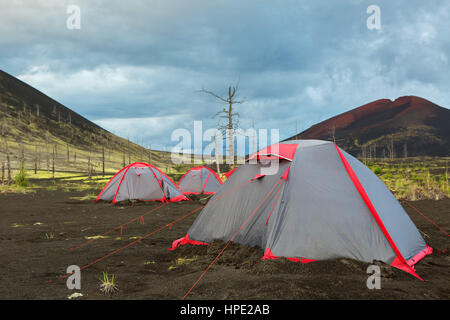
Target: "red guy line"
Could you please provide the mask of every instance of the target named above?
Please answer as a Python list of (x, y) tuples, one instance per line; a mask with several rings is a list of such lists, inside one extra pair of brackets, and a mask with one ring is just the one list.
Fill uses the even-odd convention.
[[(112, 252), (111, 252), (104, 256), (80, 268), (80, 271), (85, 269), (123, 250), (129, 247), (134, 244), (139, 242), (156, 233), (166, 228), (171, 226), (175, 223), (182, 220), (210, 204), (228, 195), (238, 189), (241, 188), (251, 182), (253, 181), (251, 179), (245, 183), (233, 189), (221, 196), (196, 209), (177, 219), (169, 223), (164, 226), (159, 228), (148, 234)], [(75, 273), (76, 272), (72, 272), (72, 273), (62, 276), (57, 280), (62, 280)], [(132, 221), (138, 218), (133, 219)]]
[[(118, 229), (120, 229), (122, 235), (123, 230), (123, 226), (127, 225), (136, 220), (141, 218), (146, 215), (151, 213), (164, 206), (168, 204), (169, 203), (163, 203), (163, 204), (153, 209), (148, 211), (141, 215), (132, 219), (127, 222), (120, 225), (110, 230), (109, 230), (99, 236), (104, 236)], [(95, 239), (91, 239), (75, 247), (69, 249), (72, 250), (70, 251), (78, 249), (98, 239), (96, 239), (95, 237)]]

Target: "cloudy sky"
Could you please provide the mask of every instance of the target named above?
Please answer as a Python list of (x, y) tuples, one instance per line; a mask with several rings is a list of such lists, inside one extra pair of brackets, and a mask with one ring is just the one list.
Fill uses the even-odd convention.
[[(204, 128), (216, 126), (218, 120), (211, 117), (223, 107), (216, 99), (197, 91), (204, 88), (225, 96), (227, 87), (239, 83), (239, 97), (246, 102), (238, 106), (241, 128), (278, 128), (282, 139), (325, 119), (371, 101), (382, 98), (394, 99), (403, 95), (418, 95), (445, 107), (450, 107), (450, 73), (449, 64), (450, 42), (450, 3), (446, 1), (366, 1), (358, 0), (336, 1), (196, 0), (69, 0), (0, 0), (0, 68), (28, 83), (77, 112), (114, 133), (156, 148), (169, 148), (175, 144), (171, 139), (171, 133), (178, 128), (192, 129), (194, 120), (203, 120)], [(368, 5), (378, 5), (381, 11), (381, 29), (367, 29)], [(81, 29), (67, 29), (68, 5), (77, 5), (81, 12)]]

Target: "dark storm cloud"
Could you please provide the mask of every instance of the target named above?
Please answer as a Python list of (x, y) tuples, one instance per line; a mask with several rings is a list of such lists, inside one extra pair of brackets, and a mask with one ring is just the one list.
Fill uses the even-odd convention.
[[(354, 0), (336, 3), (321, 1), (232, 1), (228, 0), (206, 1), (80, 1), (12, 1), (0, 0), (0, 54), (1, 68), (15, 75), (115, 133), (161, 147), (170, 144), (170, 134), (177, 127), (191, 128), (194, 120), (205, 120), (204, 126), (215, 126), (218, 120), (210, 118), (223, 106), (212, 98), (198, 92), (202, 87), (224, 95), (229, 84), (240, 83), (240, 95), (247, 103), (238, 106), (242, 127), (247, 128), (254, 122), (256, 127), (279, 128), (282, 138), (292, 135), (297, 124), (299, 130), (341, 112), (379, 98), (394, 98), (409, 94), (422, 96), (446, 107), (450, 106), (448, 55), (450, 44), (447, 34), (450, 29), (449, 5), (443, 2), (424, 3), (420, 1), (372, 2)], [(382, 30), (368, 30), (366, 26), (367, 8), (372, 3), (381, 7)], [(81, 8), (81, 30), (66, 29), (66, 8), (71, 3)]]

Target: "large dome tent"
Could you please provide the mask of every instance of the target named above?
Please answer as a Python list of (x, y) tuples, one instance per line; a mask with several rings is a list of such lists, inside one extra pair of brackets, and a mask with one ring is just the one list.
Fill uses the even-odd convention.
[[(415, 272), (414, 265), (421, 259), (432, 252), (432, 248), (427, 245), (414, 224), (395, 197), (379, 178), (366, 166), (332, 142), (317, 140), (292, 140), (273, 145), (251, 156), (249, 161), (238, 168), (211, 199), (209, 204), (204, 208), (183, 238), (174, 241), (172, 249), (183, 244), (209, 244), (215, 239), (262, 247), (265, 252), (263, 259), (286, 257), (296, 261), (305, 262), (337, 258), (348, 258), (366, 262), (381, 261), (419, 277)], [(264, 174), (262, 169), (268, 159), (278, 161), (278, 169), (275, 174)]]

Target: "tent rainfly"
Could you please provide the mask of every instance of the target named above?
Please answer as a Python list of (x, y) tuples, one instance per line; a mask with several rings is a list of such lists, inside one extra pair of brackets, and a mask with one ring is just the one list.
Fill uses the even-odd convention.
[[(283, 257), (304, 263), (319, 260), (338, 258), (348, 258), (366, 262), (379, 260), (417, 276), (414, 266), (420, 259), (432, 253), (432, 248), (427, 245), (414, 224), (391, 192), (377, 176), (362, 163), (332, 142), (317, 140), (292, 140), (273, 145), (252, 155), (247, 163), (241, 165), (210, 200), (183, 238), (174, 241), (171, 250), (182, 244), (207, 244), (216, 239), (261, 247), (265, 252), (263, 259)], [(274, 174), (267, 174), (276, 163), (278, 167)]]
[(96, 200), (112, 201), (114, 203), (126, 200), (153, 201), (174, 202), (188, 200), (182, 193), (181, 189), (166, 175), (156, 167), (147, 163), (135, 162), (123, 168), (110, 179), (98, 196)]
[(203, 166), (199, 166), (191, 169), (185, 173), (179, 182), (179, 187), (183, 190), (183, 194), (213, 194), (220, 188), (223, 183), (218, 174), (211, 169), (207, 167)]

